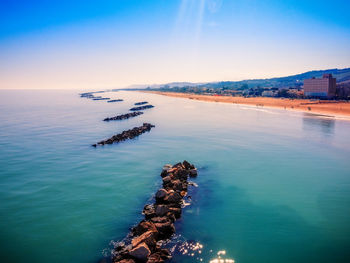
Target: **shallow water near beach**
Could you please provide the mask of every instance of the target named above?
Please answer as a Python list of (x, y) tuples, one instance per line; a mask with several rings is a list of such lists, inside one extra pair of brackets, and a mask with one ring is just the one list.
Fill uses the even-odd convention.
[[(193, 203), (184, 209), (182, 218), (177, 224), (177, 234), (169, 245), (176, 252), (172, 262), (208, 262), (218, 257), (233, 260), (238, 263), (350, 262), (350, 122), (290, 111), (172, 98), (158, 95), (127, 91), (99, 94), (114, 99), (124, 99), (123, 102), (110, 103), (78, 97), (78, 91), (42, 90), (1, 90), (0, 96), (0, 262), (96, 262), (109, 252), (110, 241), (123, 239), (131, 226), (141, 219), (140, 211), (161, 184), (160, 174), (163, 164), (187, 160), (199, 167), (199, 176), (195, 180), (198, 187), (191, 190)], [(90, 145), (132, 127), (139, 126), (148, 121), (157, 127), (133, 140), (115, 145), (94, 148)], [(122, 121), (103, 122), (103, 118), (125, 113), (138, 101), (148, 101), (155, 107), (134, 118)]]

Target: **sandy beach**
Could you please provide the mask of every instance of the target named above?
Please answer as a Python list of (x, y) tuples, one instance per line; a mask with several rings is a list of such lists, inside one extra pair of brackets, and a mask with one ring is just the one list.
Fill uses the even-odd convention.
[(240, 104), (247, 105), (251, 105), (259, 107), (268, 107), (299, 111), (307, 112), (309, 113), (325, 115), (342, 119), (350, 120), (350, 103), (346, 102), (324, 101), (300, 99), (277, 98), (259, 97), (254, 97), (248, 98), (242, 97), (220, 96), (205, 95), (201, 95), (186, 93), (165, 92), (151, 91), (143, 91), (147, 92), (161, 95), (174, 97), (191, 99), (210, 102), (218, 102)]

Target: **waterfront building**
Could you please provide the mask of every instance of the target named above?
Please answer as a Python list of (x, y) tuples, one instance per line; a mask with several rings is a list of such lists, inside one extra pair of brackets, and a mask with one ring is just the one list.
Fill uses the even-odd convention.
[(310, 97), (332, 98), (335, 96), (336, 92), (336, 78), (333, 78), (332, 74), (324, 74), (322, 78), (318, 78), (312, 77), (314, 78), (304, 80), (304, 92), (305, 96)]

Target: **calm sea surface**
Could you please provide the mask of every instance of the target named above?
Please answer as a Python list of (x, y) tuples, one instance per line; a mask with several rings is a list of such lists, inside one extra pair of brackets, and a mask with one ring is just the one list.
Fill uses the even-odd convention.
[[(350, 122), (286, 111), (218, 103), (210, 103), (125, 91), (101, 94), (113, 98), (122, 98), (125, 102), (111, 103), (80, 98), (77, 91), (11, 91), (1, 90), (0, 95), (0, 262), (96, 262), (109, 250), (111, 240), (120, 240), (127, 234), (128, 228), (141, 219), (140, 211), (161, 183), (159, 175), (163, 164), (187, 160), (199, 167), (198, 188), (192, 189), (193, 203), (184, 210), (183, 218), (177, 224), (176, 244), (199, 243), (202, 249), (175, 256), (173, 262), (209, 262), (220, 251), (226, 251), (224, 258), (234, 259), (236, 263), (257, 263), (350, 262)], [(155, 124), (156, 128), (132, 141), (93, 149), (91, 144), (127, 129), (140, 125), (144, 122)], [(128, 112), (135, 102), (147, 100), (156, 107), (135, 118), (117, 122), (103, 122), (103, 118)]]

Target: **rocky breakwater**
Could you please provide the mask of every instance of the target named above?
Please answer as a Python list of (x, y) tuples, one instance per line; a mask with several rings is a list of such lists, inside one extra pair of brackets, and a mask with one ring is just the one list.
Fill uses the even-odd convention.
[(122, 99), (112, 99), (114, 100), (110, 100), (106, 101), (109, 103), (116, 102), (121, 102), (124, 100)]
[(127, 119), (138, 116), (143, 114), (143, 112), (137, 111), (135, 112), (129, 113), (116, 116), (112, 117), (108, 117), (104, 119), (104, 121), (121, 120)]
[(134, 107), (129, 110), (132, 111), (138, 111), (147, 109), (155, 107), (152, 105), (143, 105), (145, 106)]
[(115, 135), (110, 138), (106, 140), (103, 140), (97, 143), (92, 145), (94, 147), (98, 147), (96, 146), (101, 145), (117, 143), (130, 139), (132, 139), (139, 136), (140, 135), (151, 130), (155, 126), (151, 124), (147, 123), (143, 123), (143, 125), (129, 130), (123, 131), (122, 133)]
[(94, 97), (93, 100), (110, 100), (110, 98), (98, 97)]
[(133, 105), (143, 105), (149, 103), (146, 101), (141, 101), (143, 102), (138, 102)]
[(174, 222), (181, 217), (184, 200), (187, 194), (187, 190), (189, 185), (188, 178), (197, 176), (197, 170), (193, 165), (186, 161), (182, 163), (178, 163), (174, 165), (165, 165), (161, 174), (163, 183), (161, 188), (156, 192), (154, 203), (145, 205), (143, 212), (145, 219), (140, 222), (133, 228), (124, 242), (118, 242), (113, 252), (113, 262), (117, 263), (136, 263), (140, 262), (155, 263), (161, 263), (171, 258), (171, 254), (169, 250), (165, 248), (163, 244), (170, 239), (175, 232)]

